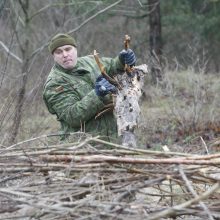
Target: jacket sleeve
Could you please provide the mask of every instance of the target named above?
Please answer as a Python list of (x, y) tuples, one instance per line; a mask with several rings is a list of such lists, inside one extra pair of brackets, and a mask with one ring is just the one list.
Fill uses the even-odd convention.
[(95, 117), (96, 113), (100, 111), (104, 106), (102, 101), (96, 94), (94, 89), (89, 92), (86, 96), (81, 99), (77, 93), (77, 88), (75, 90), (65, 86), (65, 84), (57, 83), (52, 83), (54, 84), (47, 85), (44, 90), (43, 97), (48, 109), (52, 114), (56, 114), (59, 120), (65, 121), (68, 124), (73, 127), (79, 127), (85, 122)]
[(113, 58), (107, 58), (105, 57), (101, 58), (101, 61), (104, 66), (105, 66), (107, 74), (111, 76), (116, 75), (116, 74), (124, 72), (124, 66), (119, 59), (118, 55), (117, 57)]

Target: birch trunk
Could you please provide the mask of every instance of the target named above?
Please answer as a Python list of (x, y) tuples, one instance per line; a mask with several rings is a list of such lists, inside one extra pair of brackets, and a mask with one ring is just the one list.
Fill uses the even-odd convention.
[(117, 78), (119, 83), (122, 87), (122, 89), (118, 91), (115, 102), (115, 109), (114, 113), (117, 120), (118, 132), (118, 136), (122, 138), (122, 145), (136, 148), (136, 139), (134, 131), (138, 126), (140, 111), (139, 101), (142, 94), (142, 90), (144, 83), (144, 75), (148, 73), (148, 68), (146, 64), (144, 64), (134, 68), (134, 71), (130, 75), (126, 73), (119, 75), (118, 73)]

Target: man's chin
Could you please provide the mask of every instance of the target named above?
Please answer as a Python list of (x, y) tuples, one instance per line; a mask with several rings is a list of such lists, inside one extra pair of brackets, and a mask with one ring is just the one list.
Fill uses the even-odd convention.
[(67, 64), (65, 65), (64, 63), (63, 68), (68, 70), (73, 69), (75, 65), (71, 64)]

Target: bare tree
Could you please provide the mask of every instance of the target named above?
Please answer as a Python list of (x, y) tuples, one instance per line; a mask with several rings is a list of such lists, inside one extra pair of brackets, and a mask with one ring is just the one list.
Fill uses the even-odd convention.
[[(7, 68), (14, 76), (16, 73), (16, 83), (13, 83), (16, 86), (12, 86), (11, 90), (13, 94), (13, 106), (8, 107), (7, 102), (1, 111), (5, 114), (1, 114), (1, 129), (3, 125), (2, 120), (6, 123), (8, 118), (13, 121), (10, 124), (10, 136), (8, 136), (7, 141), (10, 145), (15, 142), (18, 135), (24, 113), (27, 109), (26, 103), (27, 93), (30, 101), (31, 98), (28, 91), (28, 86), (32, 80), (30, 76), (33, 76), (32, 72), (39, 73), (39, 62), (38, 65), (38, 69), (33, 71), (32, 68), (36, 60), (36, 58), (48, 44), (48, 40), (58, 31), (63, 31), (71, 33), (75, 33), (85, 25), (101, 14), (105, 12), (123, 1), (124, 0), (119, 0), (113, 3), (104, 4), (103, 1), (101, 5), (94, 2), (94, 10), (98, 12), (91, 14), (90, 10), (86, 5), (86, 9), (81, 13), (76, 10), (78, 10), (76, 3), (84, 7), (83, 2), (72, 1), (60, 2), (62, 3), (48, 1), (48, 4), (40, 1), (36, 8), (36, 3), (30, 0), (22, 0), (14, 1), (12, 0), (7, 2), (7, 11), (11, 13), (8, 17), (8, 23), (9, 29), (12, 34), (7, 33), (4, 37), (4, 40), (0, 41), (1, 48), (6, 52), (8, 59), (14, 66), (10, 66), (7, 61)], [(2, 73), (4, 73), (1, 78), (1, 85), (7, 87), (3, 82), (6, 78), (10, 80), (11, 86), (13, 81), (7, 73), (7, 71), (3, 69)], [(10, 39), (10, 46), (7, 45), (7, 39)], [(40, 85), (34, 85), (35, 88), (31, 88), (32, 91)], [(44, 26), (51, 22), (51, 24), (46, 28)], [(6, 111), (6, 108), (11, 110), (10, 112)], [(6, 112), (10, 116), (5, 117)], [(71, 25), (66, 26), (71, 23)]]
[(153, 62), (153, 64), (151, 69), (153, 76), (154, 80), (155, 79), (161, 78), (161, 65), (162, 45), (162, 41), (161, 24), (160, 5), (160, 0), (148, 0), (149, 10), (149, 24), (150, 30), (149, 34), (150, 50), (151, 58)]
[(22, 60), (21, 75), (20, 86), (17, 94), (17, 98), (15, 108), (16, 110), (14, 115), (11, 133), (11, 136), (9, 142), (12, 143), (14, 142), (17, 136), (19, 127), (20, 125), (22, 114), (22, 108), (24, 103), (24, 99), (26, 88), (27, 78), (28, 74), (29, 60), (29, 53), (28, 55), (30, 41), (29, 34), (30, 33), (29, 26), (29, 0), (18, 0), (19, 4), (24, 15), (23, 23), (23, 27), (24, 39), (22, 43), (20, 37), (19, 39), (16, 31), (17, 42), (18, 41), (19, 42), (19, 46), (21, 53)]

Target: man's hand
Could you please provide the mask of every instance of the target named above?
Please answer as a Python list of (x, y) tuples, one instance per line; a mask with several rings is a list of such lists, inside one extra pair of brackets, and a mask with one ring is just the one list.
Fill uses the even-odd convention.
[(116, 92), (116, 87), (110, 83), (101, 75), (97, 78), (95, 85), (95, 91), (97, 95), (97, 96), (101, 96), (103, 97), (109, 93), (111, 92), (114, 93)]
[(136, 57), (134, 52), (132, 51), (134, 50), (129, 49), (125, 50), (124, 48), (119, 54), (119, 58), (121, 62), (125, 65), (126, 64), (130, 66), (134, 66), (136, 61)]

